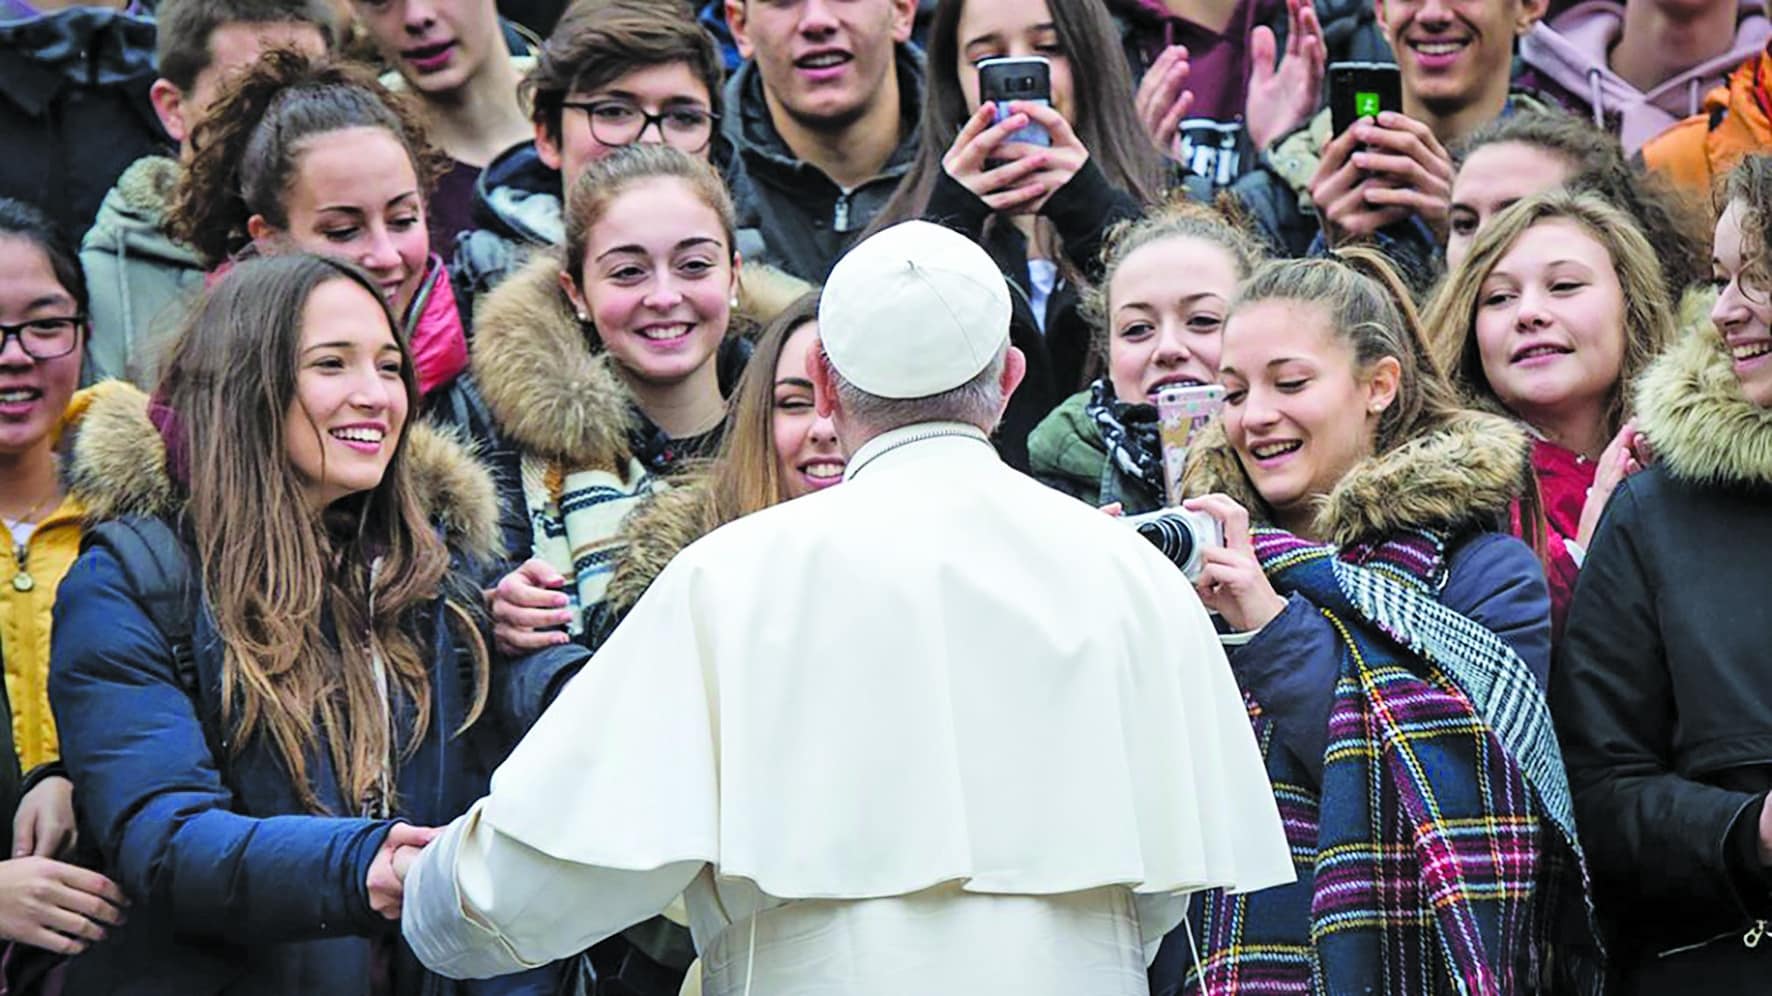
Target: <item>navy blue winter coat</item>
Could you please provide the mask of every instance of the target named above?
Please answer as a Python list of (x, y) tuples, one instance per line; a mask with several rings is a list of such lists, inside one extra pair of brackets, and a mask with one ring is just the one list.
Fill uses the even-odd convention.
[[(315, 792), (336, 818), (309, 814), (272, 746), (263, 737), (235, 746), (221, 720), (222, 645), (209, 612), (201, 612), (192, 633), (197, 695), (176, 672), (173, 648), (144, 607), (117, 557), (103, 546), (89, 546), (67, 575), (57, 601), (49, 691), (76, 791), (80, 829), (131, 901), (127, 922), (71, 965), (69, 994), (409, 994), (550, 992), (550, 980), (529, 975), (477, 984), (455, 983), (426, 973), (400, 939), (398, 927), (370, 909), (366, 886), (369, 865), (393, 821), (352, 816), (323, 747), (307, 761)], [(432, 712), (425, 741), (397, 766), (395, 817), (421, 825), (444, 825), (481, 797), (524, 712), (539, 711), (540, 701), (515, 701), (512, 671), (497, 673), (488, 715), (461, 734), (474, 694), (470, 659), (446, 620), (441, 597), (422, 614), (421, 635), (431, 657)], [(94, 407), (74, 444), (73, 485), (98, 520), (133, 509), (173, 517), (154, 497), (176, 493), (164, 476), (161, 441), (145, 418), (142, 395), (130, 391)], [(457, 555), (485, 555), (496, 537), (496, 510), (490, 478), (459, 446), (423, 429), (412, 429), (407, 456)], [(410, 704), (396, 711), (397, 741), (404, 744), (415, 717)]]

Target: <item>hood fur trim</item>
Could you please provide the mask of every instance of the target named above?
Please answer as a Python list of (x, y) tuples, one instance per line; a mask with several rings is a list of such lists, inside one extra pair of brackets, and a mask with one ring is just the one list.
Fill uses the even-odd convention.
[(631, 396), (606, 353), (593, 353), (558, 281), (561, 264), (553, 254), (541, 254), (484, 297), (477, 308), (470, 370), (501, 431), (526, 452), (576, 468), (622, 469), (628, 465)]
[(626, 613), (640, 598), (658, 575), (679, 552), (711, 530), (712, 504), (708, 478), (695, 477), (677, 481), (669, 489), (657, 491), (623, 522), (622, 531), (626, 546), (606, 589), (605, 598), (613, 614), (618, 618)]
[[(1493, 527), (1506, 520), (1509, 504), (1530, 486), (1530, 440), (1525, 431), (1510, 419), (1468, 410), (1437, 431), (1408, 442), (1383, 455), (1360, 461), (1319, 504), (1312, 530), (1320, 539), (1338, 546), (1387, 537), (1408, 529), (1426, 529), (1448, 533)], [(1272, 513), (1253, 486), (1224, 435), (1221, 422), (1213, 424), (1202, 436), (1189, 460), (1182, 485), (1188, 495), (1223, 492), (1245, 506), (1257, 524), (1272, 524)]]
[[(70, 438), (67, 475), (70, 492), (83, 503), (89, 523), (131, 516), (167, 517), (176, 513), (181, 500), (167, 467), (164, 442), (147, 414), (148, 396), (135, 387), (120, 384), (94, 398)], [(408, 427), (406, 459), (427, 518), (443, 528), (450, 544), (467, 555), (483, 560), (499, 555), (501, 547), (497, 495), (491, 474), (453, 434), (419, 421)]]
[(1772, 410), (1755, 405), (1743, 394), (1723, 338), (1712, 328), (1689, 332), (1657, 359), (1637, 382), (1637, 424), (1650, 439), (1657, 459), (1674, 477), (1693, 484), (1772, 486)]

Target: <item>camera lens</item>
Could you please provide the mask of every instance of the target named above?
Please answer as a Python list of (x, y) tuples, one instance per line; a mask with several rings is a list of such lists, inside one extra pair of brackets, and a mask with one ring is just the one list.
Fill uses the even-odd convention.
[(1173, 514), (1153, 515), (1139, 522), (1136, 530), (1154, 545), (1166, 557), (1178, 566), (1184, 568), (1194, 558), (1196, 541), (1193, 531), (1184, 520)]

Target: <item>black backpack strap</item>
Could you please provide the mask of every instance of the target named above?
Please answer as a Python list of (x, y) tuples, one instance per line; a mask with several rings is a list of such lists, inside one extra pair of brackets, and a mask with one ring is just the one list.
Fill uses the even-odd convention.
[(89, 528), (82, 541), (85, 549), (102, 546), (112, 554), (124, 572), (133, 593), (172, 648), (176, 679), (183, 690), (197, 703), (201, 714), (204, 700), (193, 644), (196, 616), (200, 609), (197, 580), (189, 551), (170, 524), (158, 518), (126, 518), (102, 523)]

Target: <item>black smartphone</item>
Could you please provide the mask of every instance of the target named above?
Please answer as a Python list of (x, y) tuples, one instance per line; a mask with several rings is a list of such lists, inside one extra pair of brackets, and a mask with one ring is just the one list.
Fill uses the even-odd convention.
[(1362, 118), (1375, 118), (1382, 111), (1402, 112), (1400, 72), (1396, 65), (1391, 63), (1337, 62), (1328, 67), (1333, 129), (1337, 136)]
[[(1043, 57), (1023, 58), (992, 58), (978, 63), (980, 100), (994, 103), (996, 120), (1000, 122), (1012, 113), (1007, 106), (1010, 101), (1036, 102), (1051, 106), (1050, 63)], [(1030, 120), (1027, 125), (1010, 135), (1006, 141), (1050, 146), (1050, 137), (1044, 126)]]

